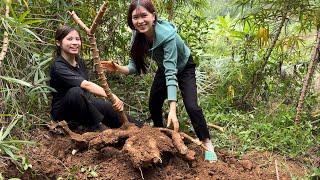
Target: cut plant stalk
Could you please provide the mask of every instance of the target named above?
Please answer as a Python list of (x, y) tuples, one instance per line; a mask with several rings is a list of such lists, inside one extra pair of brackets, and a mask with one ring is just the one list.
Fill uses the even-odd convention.
[[(108, 84), (107, 81), (106, 75), (105, 75), (100, 62), (100, 58), (99, 51), (97, 47), (96, 39), (94, 34), (97, 28), (98, 24), (98, 23), (102, 18), (107, 8), (107, 1), (105, 1), (103, 5), (100, 8), (90, 28), (87, 27), (77, 15), (74, 11), (70, 12), (68, 12), (73, 19), (80, 27), (84, 29), (89, 39), (90, 45), (90, 49), (92, 53), (94, 64), (94, 66), (98, 75), (98, 78), (100, 82), (102, 87), (106, 93), (107, 97), (111, 102), (113, 104), (115, 104), (116, 99), (114, 98), (113, 94), (110, 89)], [(124, 111), (118, 111), (120, 118), (121, 123), (124, 125), (128, 123), (128, 119)]]

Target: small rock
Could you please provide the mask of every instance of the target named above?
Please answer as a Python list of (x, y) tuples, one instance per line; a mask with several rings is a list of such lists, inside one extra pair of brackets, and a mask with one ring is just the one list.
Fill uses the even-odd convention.
[(79, 151), (77, 149), (73, 149), (72, 151), (72, 155), (74, 155)]

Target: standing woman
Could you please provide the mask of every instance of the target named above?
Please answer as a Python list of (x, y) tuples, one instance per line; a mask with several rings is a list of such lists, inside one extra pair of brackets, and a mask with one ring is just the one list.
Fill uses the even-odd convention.
[(167, 21), (162, 20), (158, 20), (155, 8), (150, 0), (132, 0), (127, 15), (127, 22), (129, 26), (133, 31), (133, 36), (130, 54), (131, 58), (127, 66), (121, 66), (110, 61), (106, 61), (102, 63), (104, 68), (111, 72), (118, 72), (123, 74), (146, 73), (147, 69), (146, 61), (146, 57), (150, 57), (155, 60), (158, 66), (150, 92), (149, 107), (154, 126), (159, 127), (163, 127), (162, 107), (165, 99), (167, 98), (169, 102), (168, 127), (173, 123), (174, 130), (178, 131), (179, 125), (176, 113), (177, 87), (181, 90), (183, 101), (197, 136), (204, 144), (208, 148), (210, 153), (214, 153), (214, 148), (211, 141), (208, 129), (202, 110), (198, 105), (197, 100), (197, 91), (195, 75), (195, 64), (190, 53), (190, 49), (186, 45), (177, 32), (176, 27)]
[(104, 97), (108, 97), (107, 96), (103, 88), (96, 84), (88, 80), (88, 77), (84, 62), (79, 55), (81, 44), (81, 38), (77, 30), (71, 27), (65, 25), (59, 27), (56, 31), (55, 35), (56, 45), (56, 54), (50, 73), (50, 86), (57, 91), (52, 93), (53, 96), (51, 114), (53, 119), (57, 121), (66, 120), (72, 130), (73, 129), (80, 125), (88, 127), (89, 130), (102, 130), (103, 128), (100, 122), (112, 128), (117, 128), (121, 126), (121, 124), (117, 113), (112, 109), (114, 108), (119, 111), (123, 110), (123, 103), (117, 96), (113, 94), (116, 100), (115, 104), (113, 106), (110, 102), (103, 99), (94, 97), (93, 95)]

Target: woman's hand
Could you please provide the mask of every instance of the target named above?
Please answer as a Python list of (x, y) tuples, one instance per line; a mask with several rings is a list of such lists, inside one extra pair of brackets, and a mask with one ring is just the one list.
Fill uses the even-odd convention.
[(174, 131), (178, 132), (179, 130), (179, 122), (177, 118), (176, 111), (176, 103), (175, 101), (171, 101), (169, 107), (170, 105), (169, 115), (168, 113), (167, 127), (170, 127), (172, 123)]
[(113, 107), (115, 110), (120, 112), (123, 111), (124, 103), (114, 94), (112, 94), (115, 100), (114, 105), (113, 103)]
[(107, 70), (109, 72), (116, 72), (118, 69), (118, 64), (117, 64), (112, 61), (100, 61), (101, 63), (102, 69)]

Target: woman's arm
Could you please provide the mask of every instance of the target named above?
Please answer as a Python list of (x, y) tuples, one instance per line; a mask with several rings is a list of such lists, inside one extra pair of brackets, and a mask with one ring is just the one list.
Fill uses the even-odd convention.
[(99, 96), (106, 97), (107, 97), (107, 96), (103, 88), (96, 84), (92, 82), (85, 80), (80, 84), (80, 87), (88, 91), (89, 92)]
[(102, 68), (107, 70), (109, 72), (118, 72), (122, 74), (128, 75), (129, 73), (129, 68), (126, 66), (122, 66), (118, 64), (113, 62), (114, 61), (101, 61)]
[[(107, 95), (102, 87), (92, 82), (85, 80), (80, 84), (80, 87), (84, 89), (93, 94), (104, 97), (107, 97)], [(114, 94), (112, 94), (114, 97), (116, 101), (115, 102), (113, 105), (114, 109), (118, 111), (123, 111), (123, 102)]]
[(176, 101), (169, 101), (169, 111), (167, 123), (167, 127), (170, 127), (171, 123), (172, 123), (174, 130), (174, 131), (178, 132), (179, 130), (179, 122), (177, 118), (176, 111)]

